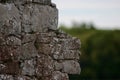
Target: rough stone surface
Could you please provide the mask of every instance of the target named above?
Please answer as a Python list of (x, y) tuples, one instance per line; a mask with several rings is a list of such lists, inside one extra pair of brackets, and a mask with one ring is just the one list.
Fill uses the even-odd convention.
[(4, 74), (8, 74), (15, 75), (19, 74), (20, 70), (19, 66), (19, 62), (15, 61), (17, 62), (13, 61), (9, 61), (11, 62), (5, 62), (7, 63), (0, 64), (0, 73)]
[(81, 71), (79, 62), (78, 62), (80, 58), (80, 50), (79, 52), (80, 47), (80, 43), (79, 39), (75, 38), (72, 37), (61, 31), (59, 31), (57, 27), (58, 23), (58, 11), (55, 4), (51, 3), (51, 0), (0, 0), (0, 80), (69, 80), (68, 74), (80, 74), (80, 70)]
[(61, 73), (60, 71), (57, 71), (53, 72), (53, 75), (52, 80), (69, 80), (69, 78), (67, 74), (65, 73)]

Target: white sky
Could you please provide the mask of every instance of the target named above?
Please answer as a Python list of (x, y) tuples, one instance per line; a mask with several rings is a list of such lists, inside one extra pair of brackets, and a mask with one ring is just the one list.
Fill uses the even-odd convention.
[(97, 26), (99, 27), (97, 28), (112, 29), (120, 29), (120, 0), (52, 0), (53, 3), (57, 4), (57, 8), (59, 9), (59, 24), (63, 23), (67, 25), (72, 25), (70, 24), (74, 21), (79, 22), (92, 22)]

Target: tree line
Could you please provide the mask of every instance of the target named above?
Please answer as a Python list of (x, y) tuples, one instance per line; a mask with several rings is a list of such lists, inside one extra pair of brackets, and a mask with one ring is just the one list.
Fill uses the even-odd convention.
[(60, 30), (61, 29), (71, 35), (76, 37), (80, 38), (82, 45), (81, 50), (80, 50), (82, 54), (80, 57), (80, 62), (81, 68), (82, 70), (80, 75), (70, 75), (70, 80), (104, 80), (102, 79), (107, 80), (105, 79), (109, 80), (120, 79), (120, 69), (119, 71), (120, 65), (120, 30), (102, 30), (96, 29), (96, 26), (90, 23), (90, 24), (83, 23), (79, 24), (80, 23), (74, 23), (69, 29), (68, 26), (62, 25), (60, 26)]

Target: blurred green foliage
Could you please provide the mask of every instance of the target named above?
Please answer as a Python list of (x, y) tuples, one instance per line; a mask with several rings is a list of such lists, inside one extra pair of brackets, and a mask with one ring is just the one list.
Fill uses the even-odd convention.
[(120, 30), (100, 30), (96, 29), (94, 25), (93, 24), (89, 24), (83, 23), (82, 24), (74, 23), (71, 28), (67, 28), (65, 25), (61, 25), (60, 28), (61, 29), (66, 32), (73, 36), (80, 38), (82, 45), (81, 49), (82, 55), (80, 57), (80, 62), (81, 68), (82, 70), (80, 75), (70, 75), (70, 80), (104, 80), (114, 80), (118, 79), (120, 80), (120, 47)]

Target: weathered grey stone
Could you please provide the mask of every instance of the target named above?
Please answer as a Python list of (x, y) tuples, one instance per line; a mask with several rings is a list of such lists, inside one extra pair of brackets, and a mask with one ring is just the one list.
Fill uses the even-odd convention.
[(64, 59), (68, 60), (66, 59), (70, 60), (71, 58), (71, 60), (75, 59), (79, 60), (80, 52), (79, 50), (67, 50), (63, 52), (64, 58)]
[(57, 29), (58, 21), (58, 11), (55, 4), (51, 3), (51, 0), (4, 0), (0, 0), (0, 80), (69, 80), (68, 74), (79, 74), (81, 70), (78, 62), (80, 54), (80, 42), (77, 38), (73, 38), (65, 33)]
[(48, 44), (51, 42), (52, 42), (54, 36), (55, 38), (56, 34), (53, 32), (49, 32), (47, 33), (38, 33), (37, 36), (36, 43), (39, 44), (43, 43)]
[(43, 54), (39, 55), (39, 58), (37, 59), (37, 63), (36, 74), (38, 77), (45, 76), (43, 77), (51, 76), (52, 73), (54, 69), (53, 70), (54, 66), (53, 63), (53, 59), (49, 56), (47, 56)]
[[(49, 29), (57, 30), (55, 29), (57, 29), (58, 21), (58, 15), (57, 17), (58, 13), (57, 9), (47, 6), (37, 5), (26, 5), (23, 11), (23, 15), (22, 19), (23, 17), (22, 22), (22, 31), (28, 33), (43, 32), (44, 32)], [(31, 6), (33, 7), (30, 7)]]
[(55, 53), (53, 56), (54, 59), (59, 60), (63, 60), (64, 59), (64, 55), (62, 53), (56, 52)]
[[(59, 39), (59, 42), (61, 42), (61, 45), (64, 47), (65, 50), (76, 50), (76, 49), (80, 49), (80, 43), (79, 42), (80, 42), (79, 39), (76, 38), (68, 38), (68, 39), (65, 39), (65, 38), (64, 39)], [(63, 45), (64, 45), (64, 46)]]
[(21, 40), (19, 38), (12, 36), (9, 37), (5, 39), (7, 40), (5, 41), (6, 45), (11, 46), (11, 45), (14, 46), (21, 46)]
[(4, 45), (11, 46), (20, 46), (21, 44), (21, 40), (14, 35), (12, 35), (6, 36), (1, 34), (0, 37), (0, 46), (6, 46)]
[(21, 54), (19, 56), (20, 61), (22, 58), (22, 60), (26, 59), (30, 59), (36, 57), (38, 55), (38, 51), (36, 49), (34, 45), (35, 44), (31, 42), (29, 43), (23, 44), (21, 47)]
[[(57, 60), (63, 59), (61, 60), (66, 59), (68, 60), (73, 59), (77, 59), (78, 60), (79, 59), (80, 51), (78, 50), (79, 48), (79, 44), (77, 44), (77, 42), (73, 40), (68, 39), (64, 39), (60, 40), (59, 38), (57, 39), (58, 38), (54, 39), (56, 38), (53, 39), (57, 41), (53, 43), (56, 43), (55, 48), (54, 46), (53, 58)], [(75, 45), (76, 42), (76, 47)]]
[(14, 4), (7, 4), (5, 5), (0, 3), (0, 33), (7, 35), (11, 34), (18, 35), (21, 33), (21, 24), (20, 21), (21, 23), (19, 11), (18, 10), (15, 6)]
[(14, 80), (14, 77), (11, 75), (6, 75), (8, 74), (4, 75), (0, 75), (0, 80)]
[(62, 62), (63, 66), (62, 72), (68, 73), (71, 74), (80, 74), (81, 71), (79, 63), (73, 60), (66, 60), (68, 61), (64, 61)]
[(55, 61), (54, 63), (54, 67), (56, 71), (59, 71), (63, 69), (63, 64), (60, 62)]
[(2, 33), (0, 33), (0, 46), (7, 44), (5, 43), (6, 39), (5, 41), (5, 36), (2, 35)]
[(79, 50), (62, 50), (64, 51), (59, 51), (61, 52), (57, 51), (55, 52), (53, 56), (54, 59), (59, 60), (65, 60), (63, 59), (70, 60), (75, 59), (79, 60), (79, 56), (80, 52)]
[(20, 66), (22, 67), (22, 75), (29, 75), (30, 76), (35, 75), (35, 71), (36, 61), (35, 59), (30, 59), (32, 60), (25, 60), (23, 63), (22, 62)]
[(18, 60), (18, 58), (21, 53), (21, 48), (18, 46), (0, 46), (0, 61), (7, 61), (14, 60)]
[(56, 71), (61, 71), (65, 73), (72, 74), (80, 74), (81, 71), (79, 63), (75, 61), (71, 60), (65, 60), (67, 61), (61, 60), (63, 61), (57, 62), (54, 63), (54, 67)]
[(18, 75), (20, 71), (19, 66), (19, 62), (18, 61), (14, 62), (16, 61), (11, 61), (1, 64), (0, 65), (0, 74), (5, 74)]
[(57, 37), (61, 39), (66, 39), (71, 38), (71, 36), (60, 30), (57, 32)]
[(37, 48), (38, 49), (38, 53), (47, 54), (48, 55), (52, 55), (52, 51), (54, 47), (54, 46), (49, 44), (45, 44), (41, 43)]
[(23, 34), (22, 39), (22, 44), (29, 43), (31, 42), (34, 43), (36, 39), (36, 34)]
[(67, 74), (66, 73), (62, 73), (58, 71), (54, 71), (56, 72), (53, 72), (53, 79), (51, 80), (69, 80), (69, 78)]

